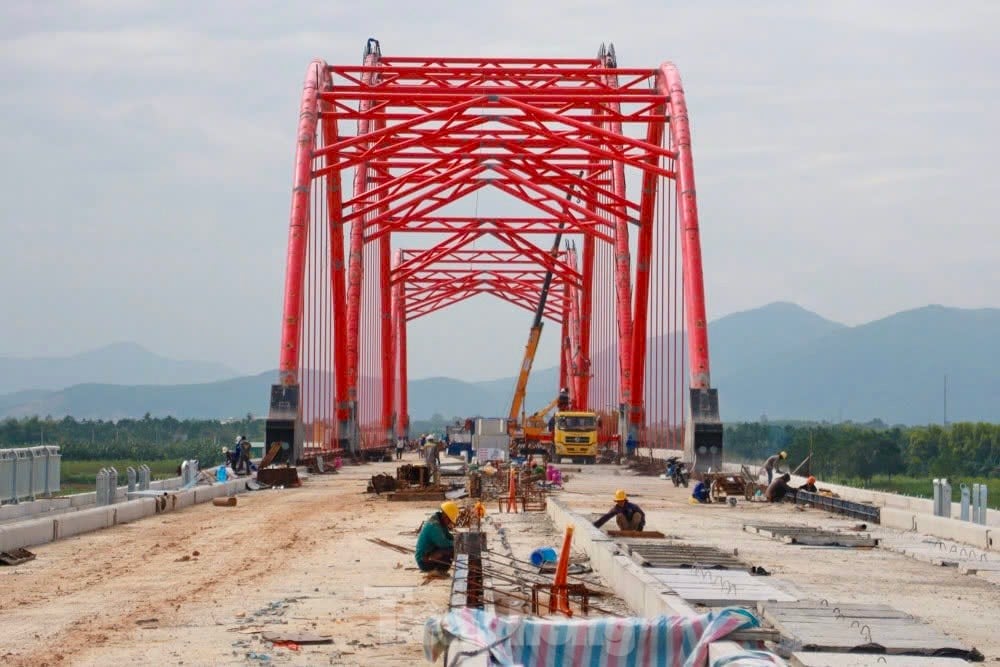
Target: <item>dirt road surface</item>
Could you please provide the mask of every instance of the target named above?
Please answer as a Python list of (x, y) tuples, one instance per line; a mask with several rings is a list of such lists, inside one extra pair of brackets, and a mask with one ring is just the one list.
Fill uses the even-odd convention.
[[(436, 503), (392, 503), (363, 493), (369, 476), (395, 469), (395, 463), (344, 469), (339, 475), (310, 477), (302, 488), (246, 493), (233, 508), (202, 505), (36, 548), (37, 560), (16, 567), (0, 568), (0, 664), (21, 667), (77, 665), (423, 665), (422, 641), (424, 620), (447, 609), (450, 582), (446, 579), (428, 581), (415, 569), (412, 557), (367, 542), (370, 536), (412, 548), (416, 529)], [(818, 511), (799, 512), (789, 505), (691, 506), (686, 491), (657, 478), (635, 477), (617, 466), (586, 466), (572, 476), (562, 497), (576, 512), (605, 512), (615, 489), (624, 487), (648, 513), (648, 527), (698, 543), (730, 547), (812, 596), (835, 601), (886, 603), (908, 612), (977, 647), (989, 663), (1000, 656), (996, 619), (1000, 617), (1000, 588), (989, 582), (882, 550), (821, 549), (787, 545), (742, 531), (742, 523), (753, 519), (842, 526), (854, 524)], [(295, 651), (260, 640), (260, 630), (316, 633), (332, 637), (333, 644), (302, 646)], [(558, 531), (535, 528), (514, 544), (521, 552), (554, 539)]]
[[(0, 569), (0, 624), (0, 664), (21, 667), (52, 665), (244, 665), (248, 664), (341, 665), (410, 665), (422, 663), (423, 620), (446, 609), (450, 584), (446, 578), (428, 581), (416, 570), (412, 557), (372, 544), (364, 538), (377, 537), (412, 548), (416, 529), (433, 508), (434, 503), (392, 503), (364, 494), (367, 478), (395, 467), (381, 464), (346, 469), (337, 475), (311, 476), (302, 488), (242, 494), (236, 507), (217, 507), (207, 504), (35, 548), (38, 559), (18, 567)], [(331, 645), (303, 645), (297, 652), (261, 641), (254, 632), (262, 629), (331, 635)]]

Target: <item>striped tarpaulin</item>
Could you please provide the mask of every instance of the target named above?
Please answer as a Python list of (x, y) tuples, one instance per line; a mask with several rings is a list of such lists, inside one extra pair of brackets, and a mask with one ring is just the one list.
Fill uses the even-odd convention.
[(425, 622), (424, 655), (429, 662), (436, 662), (453, 638), (460, 638), (482, 651), (489, 651), (492, 666), (559, 667), (563, 665), (581, 665), (597, 667), (641, 667), (654, 665), (668, 667), (702, 667), (707, 664), (709, 643), (723, 638), (735, 630), (759, 626), (759, 620), (748, 611), (737, 608), (728, 608), (693, 617), (665, 616), (638, 618), (541, 619), (512, 616), (501, 617), (476, 609), (464, 608)]

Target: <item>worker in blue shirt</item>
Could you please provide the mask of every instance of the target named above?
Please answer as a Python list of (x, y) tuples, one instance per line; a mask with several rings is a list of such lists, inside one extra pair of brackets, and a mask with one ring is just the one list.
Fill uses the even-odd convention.
[(610, 511), (595, 521), (593, 525), (599, 528), (614, 516), (620, 530), (643, 531), (645, 524), (645, 514), (641, 508), (628, 500), (626, 493), (623, 489), (618, 489), (615, 493), (614, 498), (615, 504)]
[(692, 491), (692, 498), (699, 503), (708, 503), (710, 499), (709, 488), (703, 481), (698, 481)]
[(453, 501), (446, 501), (441, 504), (441, 509), (424, 522), (418, 537), (415, 549), (415, 559), (419, 569), (424, 572), (432, 571), (445, 573), (449, 570), (454, 557), (454, 539), (449, 529), (454, 527), (460, 513), (458, 505)]

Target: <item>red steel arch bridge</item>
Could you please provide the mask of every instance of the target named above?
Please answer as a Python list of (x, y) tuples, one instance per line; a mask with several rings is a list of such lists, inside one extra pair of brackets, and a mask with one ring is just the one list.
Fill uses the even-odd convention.
[[(278, 383), (272, 386), (267, 441), (295, 442), (295, 458), (338, 452), (356, 455), (382, 449), (409, 429), (407, 381), (408, 323), (470, 298), (486, 294), (534, 312), (544, 283), (552, 286), (543, 317), (560, 333), (559, 382), (570, 389), (573, 407), (602, 413), (602, 440), (634, 438), (644, 447), (689, 448), (703, 465), (721, 457), (722, 437), (717, 394), (711, 383), (694, 166), (686, 100), (677, 68), (670, 61), (655, 67), (619, 67), (613, 44), (591, 58), (482, 58), (387, 56), (371, 38), (358, 65), (332, 65), (316, 59), (307, 68), (301, 99), (290, 216)], [(478, 196), (489, 190), (501, 200), (481, 211)]]

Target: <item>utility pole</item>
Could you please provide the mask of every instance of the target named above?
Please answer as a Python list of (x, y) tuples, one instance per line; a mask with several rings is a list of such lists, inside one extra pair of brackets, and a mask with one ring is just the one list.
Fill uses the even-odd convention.
[(948, 422), (947, 409), (947, 393), (948, 389), (947, 384), (947, 374), (944, 375), (943, 390), (943, 426), (947, 426)]

